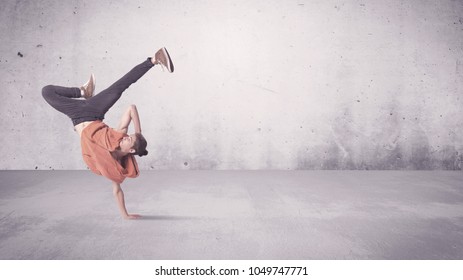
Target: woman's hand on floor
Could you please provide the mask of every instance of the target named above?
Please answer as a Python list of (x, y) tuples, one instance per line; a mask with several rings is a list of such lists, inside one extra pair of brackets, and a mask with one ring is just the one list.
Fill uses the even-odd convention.
[(128, 215), (123, 218), (125, 219), (140, 219), (142, 216), (138, 214), (128, 214)]

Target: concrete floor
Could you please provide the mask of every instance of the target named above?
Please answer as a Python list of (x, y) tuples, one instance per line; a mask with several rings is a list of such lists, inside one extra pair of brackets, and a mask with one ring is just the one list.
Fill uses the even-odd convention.
[(463, 172), (440, 171), (144, 171), (139, 178), (126, 181), (123, 186), (129, 211), (143, 215), (142, 220), (130, 221), (121, 219), (108, 181), (87, 171), (0, 171), (0, 259), (463, 259)]

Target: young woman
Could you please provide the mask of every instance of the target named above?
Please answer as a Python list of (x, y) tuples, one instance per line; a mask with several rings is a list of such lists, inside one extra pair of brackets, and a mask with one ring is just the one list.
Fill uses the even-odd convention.
[[(135, 105), (131, 105), (123, 115), (117, 129), (110, 128), (102, 121), (106, 113), (115, 103), (129, 86), (134, 83), (155, 65), (160, 65), (172, 73), (175, 68), (165, 47), (156, 52), (154, 57), (150, 57), (135, 67), (108, 88), (94, 96), (95, 80), (93, 73), (88, 82), (79, 88), (75, 87), (64, 87), (51, 85), (45, 86), (42, 90), (43, 97), (52, 107), (70, 117), (81, 140), (82, 156), (87, 165), (94, 173), (104, 176), (113, 182), (113, 192), (122, 215), (126, 219), (138, 219), (140, 215), (128, 213), (125, 206), (124, 195), (120, 185), (126, 177), (133, 178), (138, 176), (139, 170), (134, 155), (143, 156), (149, 154), (146, 149), (147, 143), (141, 132), (140, 119)], [(127, 135), (128, 126), (133, 121), (135, 134)]]

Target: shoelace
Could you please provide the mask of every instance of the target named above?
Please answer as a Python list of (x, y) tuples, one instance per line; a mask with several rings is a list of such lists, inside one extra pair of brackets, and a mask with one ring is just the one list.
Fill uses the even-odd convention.
[(164, 71), (165, 67), (164, 64), (160, 61), (157, 62), (161, 65), (161, 67), (163, 72), (165, 72), (165, 69)]

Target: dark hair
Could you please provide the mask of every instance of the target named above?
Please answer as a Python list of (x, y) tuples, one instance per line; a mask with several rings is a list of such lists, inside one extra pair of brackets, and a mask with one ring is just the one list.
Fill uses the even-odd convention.
[(143, 135), (139, 133), (135, 133), (136, 139), (134, 143), (133, 148), (135, 150), (135, 154), (141, 157), (144, 156), (146, 156), (148, 153), (147, 149), (146, 151), (147, 142)]

